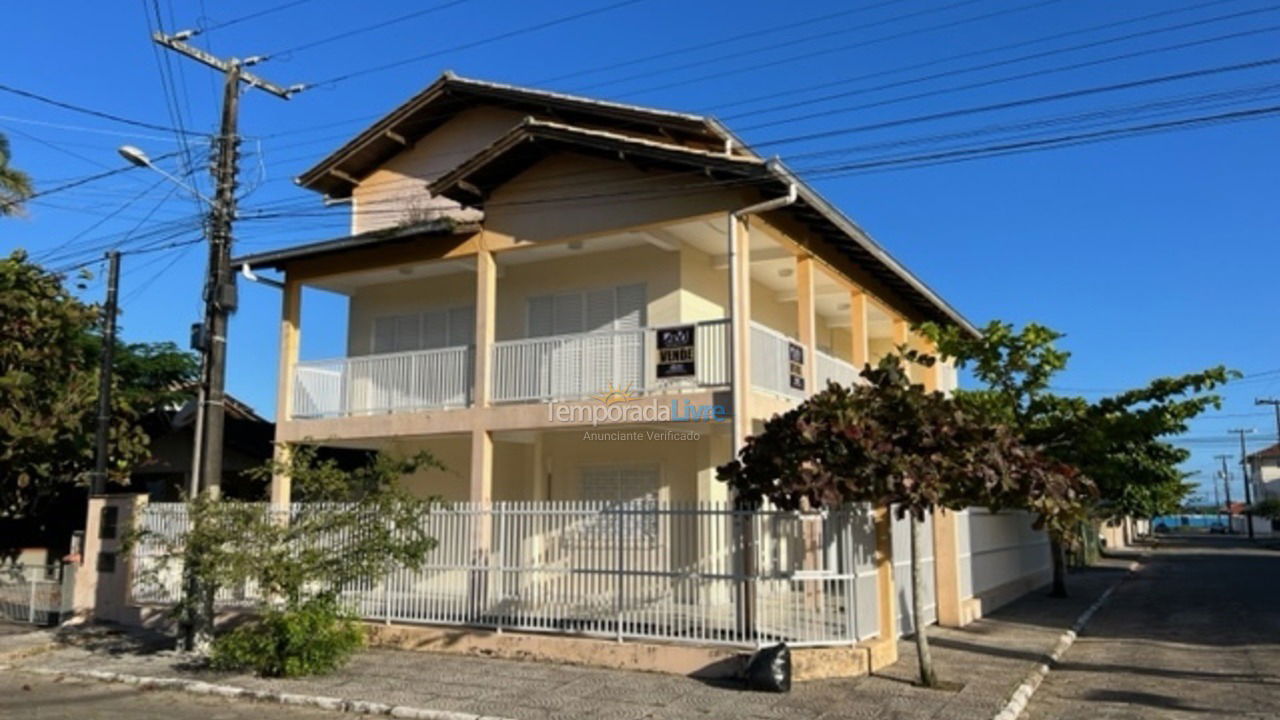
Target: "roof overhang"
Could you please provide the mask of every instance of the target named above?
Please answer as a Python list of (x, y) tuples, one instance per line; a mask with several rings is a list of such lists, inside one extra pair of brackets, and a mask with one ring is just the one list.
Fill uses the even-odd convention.
[(720, 124), (702, 116), (660, 110), (465, 78), (446, 72), (428, 87), (371, 125), (314, 166), (298, 176), (295, 181), (301, 186), (335, 198), (348, 197), (356, 183), (396, 154), (464, 110), (479, 104), (502, 107), (528, 113), (542, 113), (571, 124), (608, 125), (619, 130), (669, 138), (676, 144), (686, 143), (718, 145), (735, 141)]
[(472, 235), (481, 229), (477, 223), (461, 223), (445, 217), (423, 223), (384, 229), (239, 257), (231, 260), (233, 268), (248, 267), (253, 270), (266, 269), (282, 269), (289, 263), (379, 246), (416, 242), (434, 238)]
[(527, 118), (491, 144), (426, 186), (431, 195), (446, 197), (468, 206), (482, 208), (489, 193), (539, 161), (560, 151), (600, 156), (615, 160), (621, 159), (646, 169), (688, 170), (694, 167), (716, 181), (735, 179), (757, 181), (767, 175), (766, 163), (758, 158), (699, 150), (618, 134)]

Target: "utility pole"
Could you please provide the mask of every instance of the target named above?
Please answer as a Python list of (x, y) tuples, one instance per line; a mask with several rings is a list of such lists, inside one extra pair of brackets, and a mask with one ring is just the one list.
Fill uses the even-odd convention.
[(1252, 503), (1249, 472), (1248, 468), (1245, 435), (1255, 431), (1251, 428), (1245, 429), (1231, 429), (1227, 432), (1239, 434), (1241, 452), (1240, 459), (1245, 499), (1245, 513), (1249, 541), (1254, 541), (1253, 515), (1251, 507)]
[(106, 487), (109, 437), (112, 403), (112, 378), (116, 331), (120, 252), (113, 250), (107, 253), (108, 271), (106, 298), (104, 309), (104, 324), (100, 363), (98, 410), (96, 433), (95, 469), (91, 479), (90, 495), (104, 494)]
[[(185, 43), (196, 31), (187, 30), (172, 35), (156, 32), (152, 37), (157, 44), (224, 73), (224, 92), (213, 173), (215, 192), (209, 219), (209, 265), (204, 291), (205, 308), (203, 321), (196, 334), (202, 355), (198, 413), (193, 448), (193, 495), (204, 494), (215, 500), (219, 497), (223, 465), (225, 414), (226, 341), (229, 316), (237, 306), (235, 278), (230, 266), (236, 203), (238, 145), (238, 113), (241, 82), (287, 100), (304, 86), (281, 87), (243, 69), (266, 59), (259, 57), (222, 59)], [(187, 566), (184, 570), (187, 602), (196, 608), (183, 623), (184, 646), (190, 651), (211, 641), (213, 602), (201, 588), (199, 579)]]
[(241, 83), (287, 100), (304, 87), (299, 85), (283, 88), (243, 69), (266, 59), (259, 57), (222, 59), (184, 42), (197, 32), (188, 30), (170, 35), (159, 32), (152, 34), (155, 43), (224, 73), (225, 77), (220, 126), (213, 172), (215, 195), (210, 212), (209, 233), (209, 267), (204, 293), (204, 319), (198, 334), (203, 357), (199, 391), (199, 413), (194, 454), (199, 458), (192, 469), (197, 471), (192, 483), (198, 492), (206, 492), (215, 498), (219, 496), (223, 464), (223, 441), (225, 422), (226, 345), (229, 316), (237, 307), (235, 277), (230, 265), (233, 240), (232, 227), (235, 218), (239, 139), (237, 128)]
[(1213, 457), (1219, 459), (1223, 465), (1220, 474), (1223, 481), (1223, 485), (1225, 497), (1225, 504), (1227, 519), (1227, 525), (1226, 530), (1228, 534), (1233, 534), (1232, 518), (1231, 511), (1231, 500), (1229, 484), (1230, 478), (1227, 461), (1231, 456), (1228, 454), (1220, 454)]

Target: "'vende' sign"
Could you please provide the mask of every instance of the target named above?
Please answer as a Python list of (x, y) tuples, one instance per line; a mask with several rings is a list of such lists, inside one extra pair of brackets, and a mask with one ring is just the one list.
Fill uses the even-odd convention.
[(696, 375), (695, 354), (695, 325), (685, 325), (656, 329), (657, 355), (656, 377), (660, 379), (667, 378), (690, 377)]

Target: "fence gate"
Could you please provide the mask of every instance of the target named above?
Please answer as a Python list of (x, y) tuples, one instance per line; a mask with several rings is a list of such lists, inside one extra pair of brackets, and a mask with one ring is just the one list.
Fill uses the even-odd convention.
[[(0, 567), (0, 619), (43, 626), (58, 624), (64, 614), (63, 565), (11, 565)], [(69, 592), (64, 595), (68, 605), (70, 600)]]

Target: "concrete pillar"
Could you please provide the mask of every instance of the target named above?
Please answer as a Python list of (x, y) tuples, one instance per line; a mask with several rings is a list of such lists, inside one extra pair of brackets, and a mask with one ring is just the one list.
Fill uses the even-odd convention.
[(478, 407), (488, 407), (491, 403), (492, 395), (491, 391), (493, 351), (496, 319), (496, 281), (497, 275), (496, 262), (493, 253), (483, 246), (483, 235), (481, 239), (482, 246), (476, 256), (477, 272), (476, 276), (475, 329), (475, 347), (473, 393), (473, 406)]
[[(72, 602), (73, 614), (86, 619), (97, 619), (133, 625), (139, 624), (141, 613), (133, 602), (132, 593), (133, 567), (123, 548), (125, 538), (136, 526), (147, 501), (146, 495), (102, 495), (91, 497), (88, 502), (87, 518), (80, 564), (76, 571)], [(104, 519), (114, 520), (109, 527), (104, 523)]]
[(482, 429), (474, 429), (471, 436), (470, 501), (474, 503), (488, 503), (492, 501), (493, 438), (491, 433)]
[[(300, 337), (301, 283), (295, 280), (286, 279), (283, 291), (279, 344), (279, 366), (278, 390), (276, 407), (277, 433), (283, 423), (291, 419), (293, 393), (294, 371), (299, 357)], [(273, 506), (288, 506), (291, 499), (291, 479), (286, 472), (273, 472), (269, 490), (270, 501)], [(277, 465), (287, 465), (289, 458), (289, 448), (278, 443), (274, 451)]]
[(798, 339), (805, 352), (805, 359), (803, 375), (806, 393), (812, 394), (826, 388), (817, 387), (816, 358), (816, 338), (817, 332), (814, 299), (814, 258), (809, 255), (802, 255), (796, 258), (797, 316)]
[(877, 586), (877, 621), (879, 636), (875, 642), (870, 644), (870, 666), (873, 671), (896, 662), (898, 630), (896, 603), (896, 592), (893, 567), (892, 517), (888, 507), (873, 508), (875, 543), (875, 561)]
[(729, 433), (709, 431), (698, 445), (699, 468), (697, 473), (696, 500), (700, 502), (726, 502), (728, 498), (728, 485), (717, 479), (717, 467), (732, 456)]
[(958, 546), (958, 521), (956, 513), (942, 508), (935, 508), (932, 515), (933, 523), (933, 547), (935, 562), (935, 597), (937, 605), (938, 624), (948, 627), (959, 627), (965, 624), (963, 612), (963, 600), (960, 596), (959, 578), (960, 574)]
[(549, 475), (545, 461), (543, 436), (540, 432), (535, 438), (531, 446), (532, 484), (532, 499), (538, 501), (545, 501), (550, 499)]
[(851, 321), (850, 334), (852, 344), (850, 351), (851, 364), (860, 372), (866, 364), (870, 362), (869, 334), (868, 329), (868, 302), (867, 295), (863, 290), (855, 289), (850, 291), (850, 317)]

